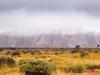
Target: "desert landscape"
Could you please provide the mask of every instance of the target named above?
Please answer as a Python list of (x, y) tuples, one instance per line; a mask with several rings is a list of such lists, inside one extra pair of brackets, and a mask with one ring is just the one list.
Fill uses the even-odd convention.
[[(100, 49), (96, 48), (95, 49), (89, 48), (85, 48), (81, 49), (73, 48), (69, 49), (63, 48), (56, 49), (58, 48), (50, 48), (52, 49), (48, 48), (46, 49), (41, 48), (35, 49), (20, 49), (14, 48), (16, 49), (4, 49), (0, 50), (0, 75), (96, 75), (100, 75)], [(36, 72), (39, 72), (43, 70), (43, 72), (47, 72), (49, 74), (35, 74), (34, 73), (36, 70), (36, 68), (42, 68)], [(33, 67), (28, 65), (30, 62), (34, 62), (43, 65), (38, 67), (37, 67), (36, 63)], [(46, 65), (49, 66), (47, 69), (45, 69)], [(27, 70), (28, 72), (29, 70), (30, 74), (26, 73)], [(33, 74), (31, 74), (32, 72), (33, 70), (33, 73)], [(30, 68), (35, 68), (32, 70), (33, 69)], [(44, 66), (43, 64), (44, 62)], [(48, 70), (49, 69), (51, 70)], [(49, 71), (51, 72), (48, 72)]]
[(0, 0), (0, 75), (100, 75), (100, 0)]

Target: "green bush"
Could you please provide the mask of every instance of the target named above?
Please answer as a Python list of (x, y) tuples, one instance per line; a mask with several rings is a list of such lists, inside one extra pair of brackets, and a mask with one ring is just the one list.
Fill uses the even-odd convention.
[(65, 71), (67, 72), (80, 73), (84, 72), (86, 70), (85, 66), (81, 65), (77, 65), (75, 66), (67, 67)]
[(22, 61), (19, 63), (20, 67), (20, 71), (25, 73), (25, 75), (51, 75), (52, 73), (52, 71), (56, 70), (55, 66), (52, 64), (48, 62), (40, 61), (42, 60), (39, 60), (35, 61)]
[(8, 57), (0, 57), (0, 67), (8, 66), (11, 67), (15, 66), (15, 62), (12, 58)]

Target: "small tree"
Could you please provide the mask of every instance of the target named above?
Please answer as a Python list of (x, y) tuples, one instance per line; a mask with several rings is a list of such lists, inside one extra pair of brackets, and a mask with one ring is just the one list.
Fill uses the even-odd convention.
[(76, 49), (80, 49), (81, 48), (80, 45), (76, 45), (75, 48)]
[(100, 46), (99, 44), (97, 44), (97, 48), (99, 48)]

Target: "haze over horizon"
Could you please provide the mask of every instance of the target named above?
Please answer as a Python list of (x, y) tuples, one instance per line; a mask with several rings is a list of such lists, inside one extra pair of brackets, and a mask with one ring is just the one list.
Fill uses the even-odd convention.
[(81, 32), (84, 33), (94, 32), (92, 33), (100, 32), (100, 0), (65, 0), (0, 0), (0, 33), (19, 34), (39, 34), (57, 33), (61, 32), (63, 34), (69, 34)]

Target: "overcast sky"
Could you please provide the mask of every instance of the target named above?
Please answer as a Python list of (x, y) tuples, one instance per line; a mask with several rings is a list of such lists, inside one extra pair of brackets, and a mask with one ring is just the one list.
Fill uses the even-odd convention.
[(100, 32), (100, 0), (0, 0), (0, 33), (6, 32), (15, 33), (26, 34), (30, 34), (37, 33), (35, 34), (46, 33), (55, 33), (59, 32), (66, 33), (86, 32)]

